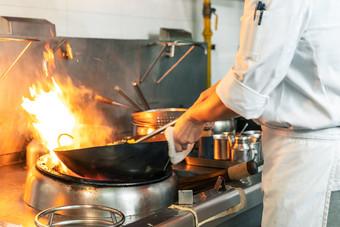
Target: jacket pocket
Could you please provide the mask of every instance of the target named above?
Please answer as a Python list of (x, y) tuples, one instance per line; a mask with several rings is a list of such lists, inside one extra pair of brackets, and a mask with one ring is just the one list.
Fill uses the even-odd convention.
[(245, 59), (257, 60), (260, 54), (261, 48), (263, 44), (262, 42), (264, 35), (264, 29), (266, 24), (267, 14), (268, 12), (264, 10), (263, 11), (257, 10), (254, 16), (254, 11), (247, 10), (241, 18), (241, 22), (240, 43), (240, 48), (239, 50)]

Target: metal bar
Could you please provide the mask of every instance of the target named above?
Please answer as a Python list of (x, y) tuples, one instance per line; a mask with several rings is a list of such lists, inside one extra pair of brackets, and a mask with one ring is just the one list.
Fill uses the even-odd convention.
[(53, 53), (55, 53), (66, 41), (67, 40), (63, 39), (59, 41), (56, 46), (52, 49)]
[(136, 92), (142, 103), (145, 109), (145, 110), (149, 110), (150, 108), (150, 107), (147, 102), (144, 96), (141, 91), (139, 86), (138, 83), (134, 82), (132, 82), (132, 86), (135, 88)]
[(95, 95), (94, 99), (97, 101), (104, 103), (113, 105), (118, 107), (122, 107), (121, 108), (133, 111), (138, 111), (138, 109), (133, 108), (129, 106), (119, 103), (107, 98), (103, 97), (99, 95)]
[(117, 219), (114, 213), (110, 212), (111, 218), (113, 223), (116, 223), (117, 221)]
[(31, 45), (32, 41), (31, 40), (21, 52), (11, 65), (7, 70), (0, 78), (0, 83), (1, 81), (8, 73), (20, 58), (30, 45)]
[(51, 212), (50, 219), (49, 218), (49, 223), (47, 224), (52, 225), (53, 223), (53, 221), (55, 212)]
[(124, 98), (139, 111), (144, 111), (144, 109), (130, 98), (117, 84), (114, 89)]
[(167, 44), (165, 44), (158, 55), (157, 56), (147, 70), (142, 77), (140, 81), (141, 82), (143, 82), (154, 66), (159, 59), (165, 51), (167, 46)]
[(156, 82), (156, 84), (160, 84), (161, 82), (173, 69), (186, 57), (195, 47), (193, 44), (189, 49), (175, 64)]

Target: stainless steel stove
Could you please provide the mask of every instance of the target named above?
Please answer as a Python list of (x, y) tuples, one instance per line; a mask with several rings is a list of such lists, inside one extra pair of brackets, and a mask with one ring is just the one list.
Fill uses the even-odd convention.
[[(32, 166), (28, 171), (24, 196), (24, 201), (30, 206), (40, 210), (44, 210), (53, 207), (73, 205), (98, 205), (110, 207), (117, 209), (125, 215), (125, 224), (133, 222), (149, 215), (156, 211), (169, 206), (177, 200), (177, 190), (176, 175), (171, 171), (166, 173), (159, 179), (146, 180), (143, 182), (127, 183), (123, 184), (112, 181), (104, 181), (100, 180), (83, 178), (72, 173), (63, 173), (63, 171), (52, 168), (48, 165), (50, 159), (48, 154), (39, 158), (35, 166)], [(100, 216), (103, 214), (98, 212), (96, 215), (92, 213), (88, 215), (94, 215)], [(88, 214), (83, 214), (86, 218)]]
[[(82, 191), (82, 200), (96, 193), (93, 186), (86, 186), (79, 183), (70, 182), (66, 184), (61, 180), (44, 174), (35, 167), (26, 170), (25, 164), (19, 164), (0, 167), (1, 176), (0, 181), (2, 188), (0, 191), (0, 223), (9, 223), (15, 226), (35, 227), (35, 218), (41, 209), (33, 207), (25, 202), (28, 193), (27, 188), (31, 188), (29, 191), (35, 192), (30, 200), (35, 200), (44, 206), (45, 200), (57, 201), (61, 204), (65, 198), (60, 190), (65, 190), (71, 192), (79, 190)], [(226, 210), (240, 203), (240, 194), (233, 188), (238, 187), (243, 189), (246, 195), (247, 203), (245, 208), (238, 212), (207, 224), (203, 226), (259, 226), (261, 218), (262, 204), (261, 181), (261, 172), (242, 181), (231, 182), (227, 185), (234, 187), (228, 190), (218, 192), (212, 189), (193, 195), (193, 205), (189, 206), (196, 212), (199, 222)], [(160, 227), (171, 226), (194, 226), (194, 219), (192, 213), (185, 211), (180, 211), (172, 209), (167, 206), (158, 210), (135, 221), (128, 220), (122, 225), (132, 227), (145, 227), (156, 226)], [(215, 169), (188, 165), (184, 162), (173, 166), (173, 172), (177, 177), (170, 176), (165, 182), (183, 177), (190, 176), (200, 173), (208, 173), (217, 170)], [(158, 191), (158, 188), (153, 187), (139, 186), (144, 188), (143, 190), (147, 191), (152, 189)], [(110, 193), (100, 199), (106, 200), (113, 195)], [(161, 195), (161, 200), (166, 199), (172, 195), (168, 194), (163, 197)], [(44, 184), (44, 181), (51, 181), (53, 185)], [(63, 184), (62, 189), (53, 187)], [(97, 188), (110, 190), (106, 186)], [(78, 197), (70, 199), (79, 201)], [(131, 196), (127, 193), (121, 196)], [(116, 208), (111, 203), (109, 207)], [(53, 192), (54, 196), (47, 193)], [(177, 200), (172, 204), (178, 204)], [(144, 198), (147, 201), (151, 198)], [(117, 187), (112, 187), (114, 191)]]

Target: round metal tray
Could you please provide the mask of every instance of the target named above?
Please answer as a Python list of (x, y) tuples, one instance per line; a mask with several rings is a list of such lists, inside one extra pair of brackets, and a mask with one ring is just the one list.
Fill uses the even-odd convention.
[[(36, 226), (40, 227), (63, 226), (68, 226), (72, 225), (73, 226), (77, 225), (86, 226), (114, 226), (112, 227), (120, 226), (124, 223), (125, 219), (124, 214), (120, 211), (110, 207), (95, 205), (72, 205), (70, 206), (64, 206), (47, 209), (41, 212), (36, 216), (35, 221)], [(86, 210), (97, 210), (110, 213), (110, 218), (106, 219), (102, 219), (87, 217), (78, 216), (73, 219), (70, 216), (62, 215), (59, 218), (63, 220), (54, 221), (58, 211), (59, 214), (69, 210), (78, 210), (82, 214)], [(49, 223), (46, 225), (41, 223), (40, 220), (43, 218), (50, 220), (44, 220)]]

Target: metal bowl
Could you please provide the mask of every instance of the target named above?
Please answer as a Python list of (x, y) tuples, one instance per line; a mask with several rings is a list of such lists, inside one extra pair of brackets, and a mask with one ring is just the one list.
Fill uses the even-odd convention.
[(215, 122), (213, 130), (214, 134), (223, 134), (225, 132), (235, 132), (236, 130), (237, 124), (236, 119), (227, 119), (229, 120), (217, 121)]

